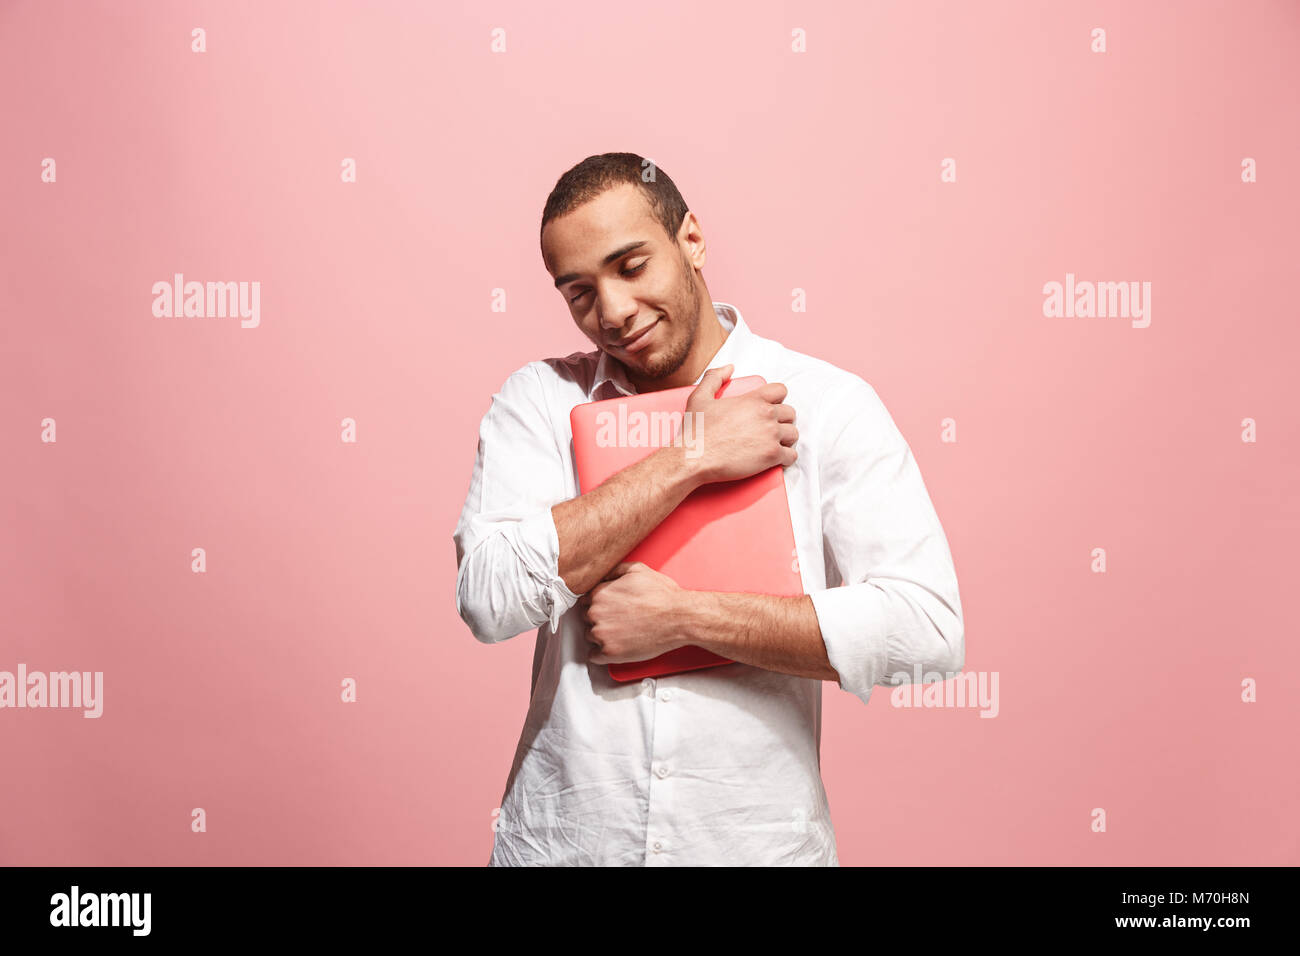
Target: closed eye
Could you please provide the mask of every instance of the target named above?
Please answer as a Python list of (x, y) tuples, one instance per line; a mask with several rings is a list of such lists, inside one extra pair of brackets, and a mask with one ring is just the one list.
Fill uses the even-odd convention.
[[(620, 275), (627, 277), (632, 277), (641, 273), (648, 263), (648, 259), (637, 266), (633, 268), (620, 271)], [(569, 298), (569, 303), (574, 303), (588, 293), (591, 289), (585, 289), (577, 295)]]

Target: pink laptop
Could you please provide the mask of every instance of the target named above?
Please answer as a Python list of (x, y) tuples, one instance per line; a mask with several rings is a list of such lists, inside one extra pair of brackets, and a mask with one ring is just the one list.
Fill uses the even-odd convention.
[[(793, 529), (781, 465), (743, 479), (706, 484), (695, 490), (623, 560), (639, 561), (673, 578), (681, 586), (689, 589), (799, 596), (804, 593), (797, 563)], [(581, 493), (586, 493), (616, 473), (671, 442), (694, 385), (581, 404), (571, 410), (573, 446)], [(684, 646), (648, 661), (608, 664), (611, 678), (623, 682), (734, 663), (699, 647)], [(745, 393), (766, 383), (760, 375), (729, 379), (719, 390), (716, 397)], [(689, 450), (708, 437), (685, 427), (682, 442)]]

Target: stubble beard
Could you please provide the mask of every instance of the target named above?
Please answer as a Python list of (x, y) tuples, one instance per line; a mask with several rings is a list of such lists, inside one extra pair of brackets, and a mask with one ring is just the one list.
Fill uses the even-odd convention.
[(700, 306), (700, 288), (688, 263), (683, 258), (684, 286), (688, 291), (683, 295), (673, 318), (674, 322), (685, 322), (687, 331), (686, 335), (678, 342), (670, 347), (670, 351), (660, 355), (643, 370), (637, 370), (642, 377), (653, 380), (662, 379), (675, 373), (684, 363), (691, 352), (699, 328)]

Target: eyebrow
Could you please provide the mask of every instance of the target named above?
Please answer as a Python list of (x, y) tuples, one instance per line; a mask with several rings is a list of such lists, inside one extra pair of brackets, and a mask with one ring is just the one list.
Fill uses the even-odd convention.
[[(630, 252), (647, 244), (649, 240), (640, 240), (628, 244), (606, 255), (600, 265), (605, 266), (618, 259)], [(556, 278), (554, 284), (556, 288), (581, 277), (580, 273), (569, 273)]]

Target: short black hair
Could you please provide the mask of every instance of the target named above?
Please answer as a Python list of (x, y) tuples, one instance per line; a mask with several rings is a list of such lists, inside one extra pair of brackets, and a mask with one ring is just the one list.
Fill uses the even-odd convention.
[(655, 219), (661, 223), (670, 239), (675, 238), (688, 210), (686, 203), (671, 178), (652, 161), (630, 152), (611, 152), (590, 156), (568, 170), (558, 179), (546, 202), (539, 231), (539, 238), (547, 223), (594, 199), (609, 189), (624, 183), (634, 184), (641, 190)]

